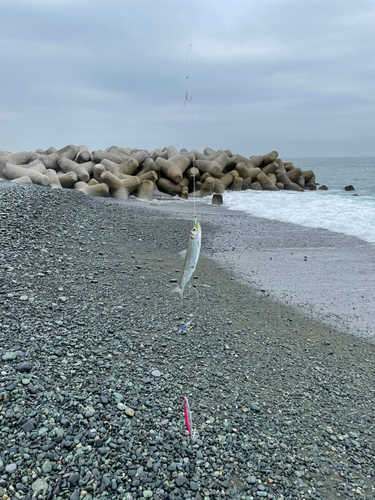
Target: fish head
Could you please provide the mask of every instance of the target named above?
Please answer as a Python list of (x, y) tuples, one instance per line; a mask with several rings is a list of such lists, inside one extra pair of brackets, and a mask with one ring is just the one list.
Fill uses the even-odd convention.
[(195, 221), (194, 224), (193, 228), (191, 229), (190, 236), (193, 239), (199, 235), (200, 235), (201, 231), (201, 227), (199, 222)]

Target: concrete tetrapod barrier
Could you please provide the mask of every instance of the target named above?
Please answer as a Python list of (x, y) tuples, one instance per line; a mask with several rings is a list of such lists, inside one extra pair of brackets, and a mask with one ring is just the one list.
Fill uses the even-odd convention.
[(152, 170), (142, 174), (138, 174), (136, 177), (140, 180), (141, 183), (146, 180), (149, 180), (153, 182), (154, 183), (158, 180), (158, 176), (155, 171)]
[(150, 158), (155, 161), (158, 157), (159, 158), (167, 159), (167, 151), (163, 151), (160, 149), (154, 149), (150, 154)]
[(250, 178), (249, 168), (247, 166), (244, 162), (240, 162), (236, 164), (235, 170), (240, 174), (238, 175), (244, 179), (244, 180)]
[(74, 172), (78, 175), (77, 176), (80, 181), (87, 182), (90, 178), (90, 176), (86, 170), (79, 164), (65, 157), (61, 157), (58, 161), (57, 163), (58, 165), (65, 173), (70, 172)]
[(106, 171), (104, 165), (102, 164), (96, 164), (93, 171), (93, 178), (99, 183), (103, 182), (101, 179), (101, 175)]
[(317, 188), (316, 184), (311, 178), (310, 180), (305, 182), (305, 187), (310, 190), (316, 190)]
[(105, 170), (110, 172), (115, 175), (118, 176), (120, 172), (119, 171), (119, 164), (107, 159), (103, 159), (100, 164), (102, 164), (105, 168)]
[(81, 163), (80, 162), (80, 166), (85, 169), (90, 176), (93, 174), (93, 171), (96, 164), (94, 162), (88, 161), (89, 162)]
[[(254, 164), (251, 160), (251, 159), (246, 158), (243, 156), (238, 154), (234, 154), (229, 160), (229, 164), (233, 164), (235, 169), (237, 165), (241, 163), (244, 163), (248, 169), (253, 168), (254, 168)], [(262, 162), (263, 161), (263, 157), (261, 157)]]
[(277, 170), (284, 171), (284, 172), (286, 171), (285, 168), (283, 161), (279, 158), (275, 160), (275, 162), (277, 165)]
[(263, 164), (266, 165), (275, 161), (278, 157), (278, 152), (276, 151), (271, 151), (271, 152), (263, 156)]
[(213, 173), (214, 171), (218, 171), (218, 172), (217, 176), (221, 174), (228, 163), (230, 159), (229, 158), (226, 154), (223, 154), (218, 157), (210, 162), (207, 168), (207, 172)]
[(160, 166), (162, 171), (166, 176), (170, 180), (175, 183), (178, 183), (182, 181), (184, 172), (190, 164), (190, 159), (183, 157), (173, 162), (159, 158), (154, 162)]
[(10, 181), (10, 182), (20, 184), (33, 184), (32, 180), (27, 176), (24, 176), (17, 178)]
[(189, 196), (188, 187), (184, 187), (182, 190), (181, 197), (182, 199), (187, 200), (189, 199)]
[(104, 151), (106, 152), (113, 153), (117, 155), (119, 155), (130, 156), (130, 155), (132, 151), (130, 148), (125, 148), (117, 146), (111, 146)]
[(140, 184), (140, 185), (136, 192), (136, 196), (141, 199), (150, 201), (153, 200), (154, 182), (151, 180), (143, 180)]
[(210, 155), (206, 155), (194, 150), (192, 152), (194, 155), (196, 159), (196, 161), (199, 160), (211, 161), (215, 159), (220, 156), (220, 153), (216, 152), (216, 153)]
[(286, 174), (292, 182), (296, 182), (298, 178), (302, 175), (302, 173), (301, 169), (298, 167), (288, 171), (287, 172)]
[(164, 191), (172, 196), (179, 195), (182, 193), (182, 187), (169, 179), (163, 178), (159, 178), (156, 184), (157, 184), (158, 188), (160, 191)]
[(87, 195), (95, 196), (100, 197), (105, 197), (109, 196), (109, 188), (107, 184), (103, 183), (90, 186), (87, 183), (80, 181), (74, 185), (74, 188), (82, 192)]
[(129, 158), (120, 163), (118, 169), (119, 174), (131, 175), (138, 169), (139, 165), (139, 164), (136, 158)]
[(100, 177), (101, 181), (108, 185), (110, 194), (115, 198), (121, 200), (127, 200), (129, 196), (128, 190), (126, 188), (122, 180), (109, 171), (104, 171)]
[(34, 184), (38, 184), (46, 187), (50, 183), (49, 178), (45, 175), (35, 171), (31, 169), (27, 169), (23, 167), (16, 165), (7, 164), (3, 169), (2, 173), (7, 179), (11, 180), (16, 179), (22, 177), (29, 177)]
[(57, 153), (52, 153), (48, 155), (47, 154), (43, 155), (38, 155), (38, 159), (44, 164), (47, 169), (55, 169), (55, 171), (58, 167), (57, 163), (61, 156)]
[(49, 155), (53, 153), (56, 153), (57, 151), (57, 149), (53, 147), (49, 147), (44, 153), (45, 155)]
[[(194, 190), (193, 177), (195, 181), (195, 191), (201, 191), (201, 196), (217, 191), (221, 193), (228, 188), (233, 190), (260, 189), (276, 190), (284, 188), (299, 191), (306, 189), (316, 189), (315, 177), (312, 171), (302, 171), (289, 162), (283, 162), (276, 151), (263, 155), (252, 156), (248, 158), (224, 149), (216, 151), (207, 147), (203, 153), (193, 150), (182, 149), (179, 151), (173, 146), (156, 149), (150, 152), (145, 149), (111, 146), (104, 151), (96, 150), (90, 153), (85, 145), (75, 146), (71, 144), (58, 150), (52, 147), (47, 149), (37, 149), (35, 153), (25, 151), (14, 153), (0, 149), (0, 178), (9, 179), (9, 175), (18, 178), (31, 175), (36, 183), (48, 179), (51, 187), (59, 187), (59, 181), (62, 187), (71, 188), (79, 180), (86, 183), (86, 187), (78, 184), (79, 189), (84, 189), (105, 183), (109, 188), (111, 195), (120, 199), (127, 199), (129, 193), (136, 190), (134, 194), (150, 192), (150, 183), (145, 183), (141, 188), (140, 183), (147, 181), (158, 182), (160, 193), (164, 191), (170, 196), (180, 195), (184, 198)], [(24, 170), (17, 171), (13, 170), (9, 173), (11, 167), (19, 167)], [(50, 171), (46, 176), (46, 169), (56, 171), (57, 175)]]
[(71, 144), (67, 146), (56, 151), (56, 153), (71, 160), (73, 160), (76, 156), (79, 150), (79, 147)]
[(210, 196), (214, 193), (216, 181), (214, 177), (207, 176), (202, 185), (200, 188), (200, 192), (202, 196)]
[(139, 167), (141, 167), (146, 159), (148, 158), (149, 153), (145, 150), (138, 150), (138, 151), (131, 154), (131, 158), (132, 158), (137, 161)]
[(197, 191), (197, 182), (199, 182), (201, 178), (200, 173), (198, 168), (195, 167), (191, 167), (187, 170), (186, 174), (187, 178), (189, 181), (189, 192)]
[(301, 192), (305, 190), (297, 184), (291, 181), (290, 179), (285, 172), (280, 172), (279, 170), (276, 174), (276, 175), (278, 182), (280, 182), (284, 185), (284, 189), (289, 190), (295, 191), (299, 191)]
[(239, 177), (239, 173), (235, 170), (223, 175), (220, 179), (216, 179), (215, 182), (215, 190), (214, 188), (215, 193), (219, 193), (220, 194), (224, 193), (225, 189), (226, 189), (230, 186), (233, 181), (234, 177)]
[(240, 177), (234, 177), (232, 182), (229, 188), (232, 191), (241, 191), (243, 186), (244, 179), (243, 178), (239, 176)]
[(61, 190), (62, 186), (60, 180), (55, 170), (51, 169), (47, 169), (46, 171), (45, 169), (45, 174), (49, 179), (51, 188), (55, 189), (60, 188)]
[(260, 172), (257, 176), (257, 180), (260, 184), (263, 190), (273, 191), (277, 191), (278, 190), (276, 187), (269, 178), (264, 172)]
[(36, 153), (24, 151), (22, 152), (14, 153), (9, 155), (8, 158), (8, 162), (13, 165), (22, 165), (27, 164), (37, 158), (37, 157)]
[(267, 175), (275, 173), (278, 168), (278, 164), (275, 162), (271, 162), (261, 169), (263, 173), (264, 173)]
[(271, 182), (272, 182), (275, 187), (278, 187), (276, 186), (277, 182), (277, 179), (275, 174), (274, 173), (270, 173), (269, 175), (268, 173), (268, 177)]
[(210, 176), (219, 177), (222, 172), (222, 169), (217, 165), (213, 163), (211, 163), (215, 160), (210, 161), (208, 160), (204, 160), (198, 159), (200, 160), (196, 160), (195, 165), (199, 170), (201, 172), (209, 174)]
[(258, 156), (254, 156), (250, 157), (249, 161), (251, 164), (253, 169), (254, 168), (259, 168), (262, 164), (263, 166), (263, 156), (261, 155), (256, 155)]
[(27, 169), (32, 169), (40, 173), (45, 173), (46, 169), (46, 168), (43, 162), (42, 162), (38, 159), (36, 159), (27, 164), (19, 165), (20, 166)]
[(92, 161), (96, 163), (100, 163), (102, 160), (107, 159), (119, 164), (120, 164), (128, 158), (124, 155), (117, 154), (100, 150), (96, 150), (96, 151), (91, 152), (91, 161)]
[(85, 163), (89, 162), (91, 158), (91, 154), (86, 146), (82, 145), (81, 144), (78, 148), (78, 151), (74, 159), (77, 163)]
[(313, 171), (312, 170), (308, 170), (306, 171), (302, 171), (302, 174), (305, 180), (305, 182), (307, 182), (312, 179), (314, 183), (315, 181), (315, 175)]
[(145, 171), (154, 170), (154, 165), (155, 163), (153, 159), (149, 157), (145, 159), (142, 165), (142, 171)]
[(303, 176), (304, 175), (300, 175), (297, 180), (296, 182), (300, 187), (305, 188), (305, 180)]
[(68, 189), (72, 189), (77, 182), (78, 180), (77, 174), (74, 172), (69, 172), (64, 174), (59, 172), (57, 174), (62, 187)]
[(252, 169), (248, 169), (248, 171), (249, 177), (245, 178), (244, 177), (243, 187), (242, 189), (244, 190), (251, 189), (251, 186), (254, 181), (257, 177), (257, 176), (261, 171), (261, 169), (259, 168), (250, 168)]
[(290, 179), (286, 174), (286, 173), (281, 171), (277, 171), (276, 173), (277, 181), (283, 184), (285, 189), (289, 189), (289, 186), (292, 185), (292, 181)]
[(121, 178), (119, 178), (110, 172), (106, 171), (101, 174), (101, 180), (108, 185), (111, 194), (114, 198), (122, 200), (127, 200), (132, 191), (134, 191), (140, 184), (140, 180), (136, 177), (125, 175), (123, 174)]

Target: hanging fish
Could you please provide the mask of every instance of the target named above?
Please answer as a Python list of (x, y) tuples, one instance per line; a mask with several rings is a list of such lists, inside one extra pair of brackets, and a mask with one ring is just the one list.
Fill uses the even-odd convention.
[(201, 243), (201, 235), (202, 233), (200, 224), (195, 218), (193, 227), (190, 232), (188, 244), (187, 248), (182, 254), (185, 258), (184, 267), (180, 285), (173, 289), (172, 292), (177, 292), (180, 296), (183, 300), (183, 294), (184, 288), (191, 278), (194, 272), (199, 258)]

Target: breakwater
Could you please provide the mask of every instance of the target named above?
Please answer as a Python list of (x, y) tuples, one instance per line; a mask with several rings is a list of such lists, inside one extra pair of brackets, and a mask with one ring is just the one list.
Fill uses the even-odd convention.
[(187, 199), (193, 190), (199, 191), (201, 196), (209, 196), (215, 193), (222, 193), (226, 190), (238, 191), (251, 189), (272, 191), (287, 190), (300, 191), (316, 189), (315, 174), (311, 169), (303, 171), (291, 162), (284, 162), (280, 159), (277, 151), (247, 158), (239, 154), (234, 154), (229, 150), (213, 150), (205, 147), (203, 153), (183, 149), (179, 151), (173, 146), (155, 150), (135, 149), (112, 146), (104, 150), (97, 150), (90, 152), (86, 146), (69, 145), (59, 150), (52, 148), (46, 150), (38, 149), (34, 152), (24, 152), (11, 153), (0, 149), (0, 178), (17, 183), (30, 183), (57, 188), (77, 189), (89, 195), (98, 196), (110, 196), (124, 201), (132, 194), (144, 200), (152, 200), (155, 194), (162, 193)]

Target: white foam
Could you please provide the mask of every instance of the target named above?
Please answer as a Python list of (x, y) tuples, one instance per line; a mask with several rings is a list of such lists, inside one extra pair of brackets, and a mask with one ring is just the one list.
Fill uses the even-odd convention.
[(375, 243), (375, 198), (368, 196), (353, 196), (350, 192), (334, 191), (294, 192), (289, 191), (271, 192), (250, 190), (238, 192), (224, 192), (224, 204), (230, 209), (243, 211), (257, 217), (296, 224), (307, 227), (320, 228), (357, 237), (371, 243)]

